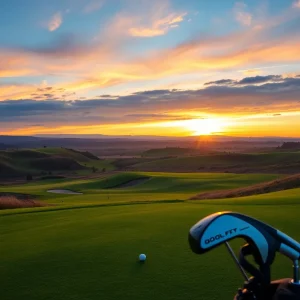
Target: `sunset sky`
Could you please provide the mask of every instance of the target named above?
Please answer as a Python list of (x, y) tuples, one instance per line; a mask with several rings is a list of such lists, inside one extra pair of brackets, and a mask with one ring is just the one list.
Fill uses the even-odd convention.
[(226, 0), (104, 0), (12, 0), (0, 2), (0, 134), (28, 135), (61, 134), (148, 135), (182, 136), (191, 135), (270, 136), (300, 137), (300, 0), (246, 0), (242, 1)]

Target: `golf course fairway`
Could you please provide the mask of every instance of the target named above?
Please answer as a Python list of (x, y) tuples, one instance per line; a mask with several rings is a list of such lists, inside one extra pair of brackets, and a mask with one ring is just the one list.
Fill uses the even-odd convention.
[[(210, 187), (222, 181), (223, 188), (231, 188), (233, 175), (241, 186), (265, 180), (273, 179), (275, 175), (254, 175), (212, 174), (208, 180), (209, 174), (179, 175), (166, 174), (152, 174), (152, 176), (165, 177), (165, 187), (151, 183), (151, 179), (141, 185), (124, 190), (110, 189), (111, 200), (106, 199), (107, 191), (98, 181), (76, 182), (44, 182), (39, 185), (30, 184), (23, 187), (26, 192), (39, 195), (41, 199), (58, 205), (40, 208), (4, 210), (0, 212), (0, 233), (1, 239), (0, 260), (1, 299), (29, 299), (33, 300), (48, 299), (176, 299), (233, 299), (237, 289), (243, 285), (243, 279), (223, 245), (204, 255), (196, 255), (190, 249), (188, 243), (188, 233), (191, 226), (204, 217), (215, 212), (228, 210), (243, 213), (267, 223), (286, 233), (295, 239), (300, 240), (299, 224), (300, 214), (300, 189), (234, 199), (195, 201), (186, 200), (189, 196), (205, 189), (205, 179)], [(279, 254), (272, 267), (273, 279), (293, 276), (291, 262)], [(85, 193), (81, 195), (52, 195), (46, 192), (49, 188), (67, 188)], [(236, 251), (246, 242), (236, 239), (231, 244)], [(138, 256), (141, 252), (147, 255), (146, 263), (138, 263)], [(138, 202), (140, 196), (147, 194), (147, 201)], [(20, 192), (21, 186), (16, 186), (15, 190)], [(153, 188), (153, 201), (149, 198)], [(180, 181), (182, 189), (180, 192), (178, 181)]]

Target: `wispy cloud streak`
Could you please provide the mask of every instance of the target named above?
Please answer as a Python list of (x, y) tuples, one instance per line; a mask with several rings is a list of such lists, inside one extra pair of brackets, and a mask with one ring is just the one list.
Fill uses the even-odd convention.
[(50, 31), (54, 31), (58, 29), (61, 25), (63, 21), (63, 18), (61, 12), (58, 12), (52, 16), (51, 19), (48, 24), (48, 30)]
[(252, 14), (247, 11), (247, 5), (243, 2), (237, 2), (235, 5), (234, 10), (236, 21), (245, 26), (249, 26), (252, 24), (253, 18)]

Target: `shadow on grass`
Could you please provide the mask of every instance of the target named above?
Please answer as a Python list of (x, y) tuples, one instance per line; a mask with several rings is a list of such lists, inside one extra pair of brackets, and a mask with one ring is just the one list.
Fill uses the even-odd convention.
[(132, 264), (131, 273), (134, 274), (140, 274), (140, 273), (145, 271), (147, 268), (146, 269), (147, 262), (145, 261), (139, 261), (138, 259)]

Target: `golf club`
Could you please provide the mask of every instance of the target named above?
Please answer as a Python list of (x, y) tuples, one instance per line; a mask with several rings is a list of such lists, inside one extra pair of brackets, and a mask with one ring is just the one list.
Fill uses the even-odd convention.
[[(282, 232), (256, 219), (242, 214), (228, 211), (230, 212), (219, 212), (208, 216), (201, 220), (192, 227), (189, 232), (189, 244), (192, 251), (197, 254), (203, 254), (217, 247), (224, 243), (241, 272), (246, 281), (244, 285), (243, 289), (239, 289), (235, 299), (242, 300), (246, 299), (269, 300), (267, 299), (285, 300), (300, 299), (299, 265), (298, 262), (300, 258), (300, 243)], [(277, 251), (291, 259), (293, 263), (293, 279), (283, 279), (271, 282), (271, 274), (270, 267), (274, 261)], [(240, 250), (239, 260), (235, 255), (228, 242), (237, 237), (245, 239), (247, 243)], [(246, 257), (252, 255), (258, 268), (249, 263)], [(246, 272), (253, 276), (249, 279)]]

